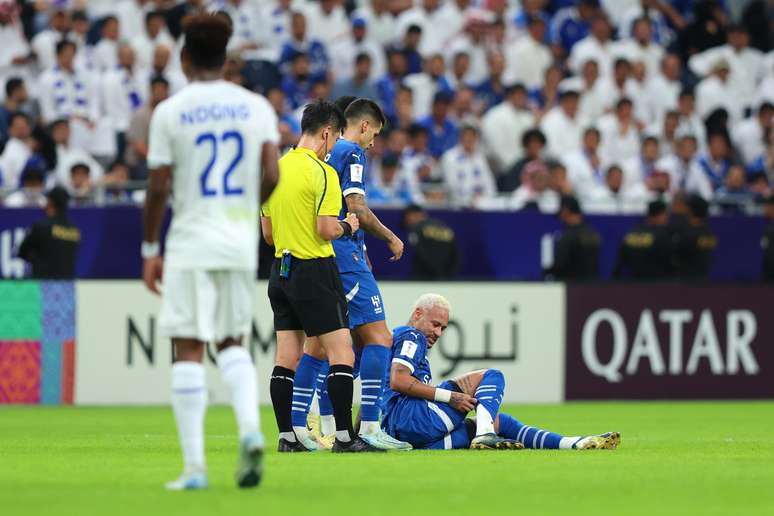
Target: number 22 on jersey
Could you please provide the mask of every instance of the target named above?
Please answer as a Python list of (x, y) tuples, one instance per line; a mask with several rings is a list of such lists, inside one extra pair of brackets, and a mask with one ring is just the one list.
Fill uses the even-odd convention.
[[(226, 196), (243, 195), (243, 189), (230, 183), (232, 173), (236, 170), (243, 157), (244, 141), (241, 133), (233, 130), (222, 132), (219, 138), (214, 132), (206, 132), (199, 135), (195, 141), (196, 146), (209, 146), (211, 152), (209, 161), (199, 177), (201, 193), (203, 197), (210, 197), (217, 196), (219, 192)], [(210, 178), (213, 169), (224, 170), (219, 186), (214, 179)], [(228, 163), (226, 167), (216, 165), (225, 153)]]

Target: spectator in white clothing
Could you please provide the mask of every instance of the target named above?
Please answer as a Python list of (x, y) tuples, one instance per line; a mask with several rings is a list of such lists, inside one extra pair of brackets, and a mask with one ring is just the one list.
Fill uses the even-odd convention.
[(623, 190), (631, 190), (649, 187), (653, 180), (653, 176), (657, 169), (657, 162), (660, 156), (659, 145), (659, 140), (654, 136), (646, 136), (643, 140), (639, 154), (621, 163), (624, 175), (623, 180)]
[(371, 58), (371, 71), (370, 80), (382, 77), (386, 72), (386, 65), (384, 49), (374, 40), (368, 37), (368, 28), (365, 18), (357, 17), (352, 20), (351, 32), (331, 43), (329, 52), (332, 62), (332, 67), (337, 81), (350, 79), (354, 72), (353, 64), (357, 55), (365, 53)]
[(560, 85), (559, 98), (559, 104), (555, 107), (551, 108), (541, 121), (540, 127), (547, 139), (547, 151), (550, 156), (558, 157), (579, 149), (581, 145), (581, 137), (582, 129), (578, 114), (579, 92), (575, 89), (563, 89)]
[(549, 48), (545, 42), (546, 22), (541, 16), (530, 16), (527, 23), (527, 34), (512, 44), (507, 46), (505, 50), (506, 66), (504, 77), (505, 83), (522, 83), (530, 90), (539, 89), (543, 86), (545, 71), (553, 64), (553, 57)]
[(678, 98), (678, 106), (679, 118), (677, 134), (682, 136), (687, 134), (694, 135), (700, 148), (706, 147), (706, 130), (704, 122), (701, 116), (697, 113), (695, 108), (696, 104), (694, 93), (690, 90), (682, 90)]
[(521, 177), (521, 184), (513, 193), (508, 202), (508, 208), (513, 210), (536, 209), (543, 213), (555, 213), (559, 205), (559, 197), (556, 191), (550, 188), (550, 176), (546, 165), (542, 161), (536, 160), (528, 163), (524, 166)]
[[(148, 85), (154, 77), (162, 77), (169, 83), (170, 89), (170, 94), (175, 94), (187, 84), (188, 80), (182, 72), (171, 64), (171, 52), (170, 47), (163, 45), (157, 45), (154, 49), (152, 66), (146, 71), (144, 79), (142, 83)], [(149, 98), (149, 92), (144, 88), (142, 98)]]
[(41, 208), (45, 207), (46, 201), (44, 190), (44, 186), (45, 172), (40, 168), (31, 164), (26, 166), (21, 176), (21, 185), (19, 189), (7, 195), (1, 205), (7, 208)]
[(28, 160), (32, 154), (32, 142), (31, 138), (32, 130), (32, 126), (29, 118), (25, 113), (17, 112), (10, 116), (8, 132), (10, 137), (0, 157), (0, 186), (7, 189), (17, 189), (20, 185), (20, 179)]
[(51, 178), (55, 184), (65, 187), (68, 191), (73, 192), (74, 190), (71, 180), (71, 171), (73, 166), (79, 163), (85, 164), (89, 170), (88, 177), (90, 184), (99, 181), (103, 175), (103, 169), (90, 154), (79, 148), (73, 147), (70, 143), (70, 124), (67, 119), (58, 119), (51, 126), (51, 136), (56, 148), (56, 160), (57, 164), (54, 175)]
[(567, 170), (567, 177), (577, 197), (584, 200), (592, 195), (593, 191), (602, 185), (604, 181), (604, 172), (602, 160), (599, 151), (601, 137), (598, 129), (591, 127), (584, 130), (582, 148), (559, 157)]
[(652, 40), (652, 31), (651, 20), (646, 17), (640, 17), (634, 23), (632, 29), (632, 38), (622, 40), (614, 44), (613, 54), (617, 56), (624, 56), (631, 62), (643, 62), (647, 69), (647, 75), (653, 77), (658, 75), (664, 53), (664, 49)]
[(600, 71), (600, 75), (604, 78), (610, 77), (612, 70), (614, 55), (614, 46), (611, 40), (612, 31), (609, 20), (604, 14), (598, 14), (591, 20), (591, 25), (590, 34), (574, 45), (570, 54), (568, 61), (569, 67), (574, 73), (579, 74), (585, 61), (589, 59), (593, 59), (598, 63)]
[[(699, 167), (697, 156), (698, 145), (697, 138), (692, 134), (684, 134), (678, 139), (675, 153), (664, 157), (659, 160), (656, 167), (657, 170), (665, 172), (669, 175), (669, 189), (671, 193), (685, 189), (688, 183), (689, 178), (701, 177), (702, 173)], [(691, 180), (695, 183), (695, 178)]]
[(164, 45), (174, 49), (175, 43), (167, 29), (164, 14), (159, 11), (150, 11), (145, 16), (145, 30), (139, 35), (134, 37), (130, 42), (135, 51), (137, 64), (140, 68), (149, 68), (152, 63), (155, 48), (159, 45)]
[(640, 213), (644, 211), (648, 199), (646, 191), (642, 182), (630, 190), (624, 189), (624, 175), (622, 169), (617, 165), (612, 165), (606, 170), (604, 182), (592, 191), (590, 196), (584, 201), (584, 208), (589, 213), (605, 213), (609, 214)]
[(605, 94), (603, 84), (599, 77), (599, 68), (597, 62), (593, 60), (588, 60), (583, 64), (582, 71), (582, 89), (579, 104), (579, 115), (580, 119), (590, 123), (595, 123), (598, 118), (604, 114), (608, 101)]
[(682, 64), (678, 55), (670, 53), (664, 56), (660, 64), (660, 73), (652, 74), (649, 79), (652, 91), (656, 93), (653, 97), (654, 105), (659, 119), (668, 110), (672, 110), (677, 108), (679, 94), (682, 89), (681, 77), (682, 73)]
[(55, 66), (57, 59), (57, 43), (63, 39), (73, 39), (68, 33), (71, 28), (71, 18), (68, 11), (58, 7), (49, 17), (49, 27), (35, 35), (31, 41), (31, 47), (37, 59), (40, 70), (47, 70)]
[(500, 175), (512, 168), (523, 155), (523, 149), (520, 144), (523, 133), (535, 125), (535, 118), (528, 106), (527, 92), (523, 84), (516, 84), (506, 88), (504, 101), (489, 110), (482, 119), (482, 138), (484, 151), (496, 175)]
[(728, 68), (728, 87), (741, 104), (742, 108), (749, 107), (752, 101), (756, 85), (764, 74), (764, 55), (759, 50), (749, 47), (750, 37), (745, 27), (740, 25), (730, 25), (727, 30), (727, 44), (709, 49), (693, 56), (689, 59), (688, 64), (691, 70), (700, 77), (708, 77), (714, 72), (718, 62), (724, 61)]
[(445, 185), (450, 195), (450, 200), (453, 205), (463, 207), (470, 207), (475, 205), (478, 200), (490, 198), (496, 195), (495, 179), (484, 156), (479, 147), (479, 136), (478, 129), (471, 123), (465, 122), (461, 125), (459, 144), (446, 152), (441, 159)]
[(340, 38), (345, 37), (349, 31), (350, 25), (342, 4), (341, 0), (320, 0), (317, 2), (309, 2), (305, 11), (306, 18), (308, 25), (308, 34), (310, 39), (320, 41), (329, 49), (333, 42)]
[[(368, 22), (370, 36), (380, 45), (384, 47), (388, 46), (394, 43), (397, 34), (395, 17), (390, 10), (390, 0), (372, 0), (369, 2), (363, 2), (361, 7), (355, 10), (352, 14), (352, 19), (360, 17), (364, 18)], [(288, 0), (283, 1), (290, 3)]]
[(117, 57), (119, 45), (120, 27), (118, 18), (114, 16), (108, 16), (103, 20), (101, 28), (101, 38), (94, 48), (93, 58), (95, 66), (100, 73), (115, 68), (118, 63)]
[(696, 108), (698, 113), (705, 121), (711, 114), (719, 109), (725, 109), (731, 121), (735, 123), (741, 120), (743, 115), (743, 105), (744, 101), (740, 96), (739, 91), (733, 88), (729, 80), (730, 67), (727, 61), (721, 58), (712, 67), (711, 74), (700, 82), (696, 88)]
[(615, 163), (619, 164), (637, 155), (640, 148), (640, 139), (639, 128), (633, 114), (633, 102), (625, 97), (618, 100), (614, 113), (606, 115), (600, 118), (598, 126), (601, 134), (601, 140), (600, 153), (605, 163)]
[(774, 115), (774, 104), (768, 102), (764, 102), (759, 106), (756, 116), (751, 116), (739, 123), (731, 134), (735, 145), (740, 154), (742, 160), (745, 165), (751, 165), (757, 160), (766, 154), (767, 136), (772, 130), (772, 118)]
[(135, 55), (131, 45), (125, 44), (118, 49), (118, 65), (104, 74), (101, 87), (101, 94), (104, 116), (109, 122), (108, 126), (114, 131), (117, 139), (117, 156), (123, 156), (126, 145), (125, 135), (133, 113), (140, 109), (145, 102), (144, 92), (148, 89), (143, 76), (135, 71)]
[(118, 3), (116, 7), (116, 15), (119, 21), (121, 40), (130, 41), (137, 37), (142, 35), (145, 29), (144, 22), (146, 13), (152, 9), (154, 4), (153, 0), (125, 0)]
[(98, 93), (88, 73), (76, 69), (74, 65), (76, 46), (72, 41), (62, 40), (57, 45), (57, 62), (56, 66), (42, 74), (40, 79), (41, 91), (40, 99), (42, 120), (46, 123), (50, 123), (55, 120), (64, 117), (69, 118), (72, 124), (73, 140), (73, 145), (83, 148), (91, 148), (93, 141), (93, 130), (100, 117), (98, 98)]

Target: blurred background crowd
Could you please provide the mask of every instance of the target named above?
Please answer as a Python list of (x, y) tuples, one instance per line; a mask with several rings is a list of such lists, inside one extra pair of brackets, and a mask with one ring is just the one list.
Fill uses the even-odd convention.
[(707, 200), (710, 212), (759, 213), (774, 180), (774, 54), (771, 50), (774, 5), (760, 0), (197, 0), (184, 1), (120, 0), (0, 0), (0, 196), (5, 207), (43, 206), (45, 189), (59, 184), (80, 205), (142, 202), (149, 119), (155, 106), (187, 83), (179, 64), (181, 22), (188, 12), (202, 8), (222, 13), (235, 26), (225, 78), (266, 95), (279, 116), (283, 148), (294, 144), (300, 133), (300, 111), (308, 100), (353, 95), (377, 99), (390, 120), (370, 152), (369, 203), (391, 206), (419, 205), (497, 210), (536, 210), (556, 214), (563, 196), (575, 195), (586, 213), (646, 213), (650, 201), (688, 194)]

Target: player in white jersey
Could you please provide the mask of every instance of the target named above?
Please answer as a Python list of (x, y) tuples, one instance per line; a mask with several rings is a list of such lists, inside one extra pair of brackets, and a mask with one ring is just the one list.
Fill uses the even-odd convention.
[[(252, 487), (260, 483), (264, 440), (260, 431), (256, 371), (248, 351), (241, 345), (243, 336), (250, 332), (253, 311), (258, 241), (259, 202), (267, 199), (278, 182), (277, 117), (266, 99), (220, 78), (231, 28), (222, 17), (199, 13), (187, 20), (181, 60), (190, 84), (155, 109), (151, 122), (148, 161), (150, 172), (144, 216), (143, 279), (149, 290), (161, 294), (160, 333), (172, 339), (176, 357), (172, 369), (172, 400), (184, 461), (183, 475), (166, 485), (170, 489), (195, 489), (207, 487), (203, 424), (207, 401), (205, 370), (202, 362), (207, 341), (217, 343), (217, 364), (230, 391), (240, 435), (240, 459), (236, 475), (239, 487)], [(173, 215), (162, 260), (159, 243), (162, 220), (170, 190), (173, 195)]]

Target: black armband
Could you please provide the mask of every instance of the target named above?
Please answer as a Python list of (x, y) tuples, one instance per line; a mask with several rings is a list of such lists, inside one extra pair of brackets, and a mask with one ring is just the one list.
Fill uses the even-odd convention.
[(339, 224), (343, 231), (342, 235), (338, 238), (344, 238), (351, 237), (353, 233), (351, 225), (347, 222), (340, 219)]

